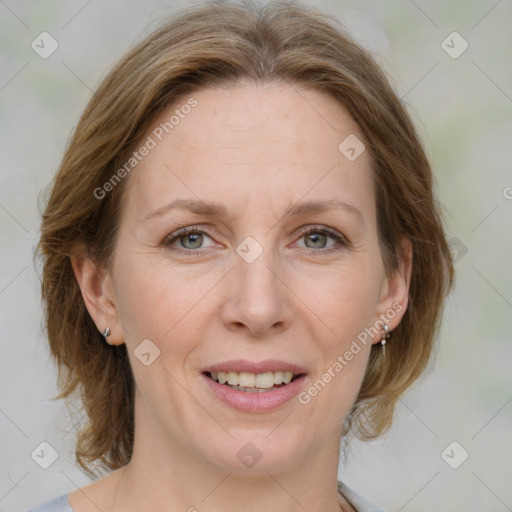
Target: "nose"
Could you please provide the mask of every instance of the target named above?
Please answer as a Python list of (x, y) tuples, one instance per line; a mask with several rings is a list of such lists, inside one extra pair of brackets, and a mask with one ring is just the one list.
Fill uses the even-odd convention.
[(227, 296), (221, 311), (221, 319), (228, 330), (244, 332), (252, 337), (267, 337), (283, 331), (290, 327), (292, 318), (291, 294), (286, 285), (286, 277), (283, 269), (272, 257), (271, 251), (264, 251), (253, 263), (248, 263), (241, 258), (237, 258), (234, 269), (227, 275), (226, 292)]

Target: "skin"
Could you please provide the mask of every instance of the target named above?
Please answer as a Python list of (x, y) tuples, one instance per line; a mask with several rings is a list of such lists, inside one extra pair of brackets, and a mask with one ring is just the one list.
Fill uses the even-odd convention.
[[(136, 383), (135, 416), (135, 448), (129, 465), (68, 496), (75, 512), (157, 510), (240, 511), (278, 510), (286, 512), (353, 510), (347, 500), (337, 494), (336, 485), (341, 425), (360, 388), (372, 344), (381, 341), (378, 332), (361, 350), (306, 406), (294, 399), (272, 412), (253, 414), (232, 409), (215, 398), (204, 384), (200, 373), (208, 365), (232, 359), (282, 359), (308, 368), (306, 390), (347, 350), (360, 332), (376, 323), (395, 303), (403, 307), (388, 323), (392, 331), (405, 313), (411, 264), (410, 246), (404, 242), (405, 257), (397, 273), (386, 276), (378, 241), (374, 187), (368, 150), (351, 162), (337, 148), (350, 133), (363, 139), (356, 124), (333, 98), (304, 87), (244, 82), (195, 92), (198, 105), (148, 154), (129, 178), (125, 192), (112, 267), (106, 272), (88, 258), (83, 246), (78, 245), (71, 261), (88, 309), (100, 332), (110, 326), (109, 344), (127, 344)], [(232, 217), (200, 216), (179, 208), (145, 219), (146, 215), (178, 198), (220, 202)], [(320, 201), (329, 199), (342, 200), (358, 210), (340, 209), (283, 219), (284, 210), (300, 201)], [(149, 366), (142, 365), (133, 352), (148, 337), (160, 349), (160, 356)], [(253, 263), (246, 263), (235, 249), (249, 235), (261, 245), (263, 252)], [(249, 441), (263, 454), (255, 466), (246, 469), (236, 454)], [(330, 227), (350, 241), (344, 246), (329, 236), (300, 234), (303, 226)], [(189, 225), (204, 231), (202, 241), (185, 236), (165, 246), (166, 237)], [(155, 126), (168, 119), (175, 106), (159, 118)], [(190, 252), (182, 255), (171, 248)]]

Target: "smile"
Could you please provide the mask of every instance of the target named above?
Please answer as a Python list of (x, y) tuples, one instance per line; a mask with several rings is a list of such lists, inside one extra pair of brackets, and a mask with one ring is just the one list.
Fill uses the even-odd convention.
[(216, 364), (204, 369), (201, 376), (208, 388), (215, 398), (226, 405), (243, 412), (258, 413), (269, 412), (282, 406), (293, 399), (305, 385), (307, 374), (305, 368), (284, 361), (270, 360), (259, 362), (252, 362), (244, 360), (238, 360)]
[(285, 371), (277, 371), (273, 372), (256, 373), (244, 372), (207, 372), (207, 376), (218, 383), (226, 385), (230, 388), (248, 393), (268, 392), (286, 385), (296, 379), (300, 375), (294, 375), (293, 372)]

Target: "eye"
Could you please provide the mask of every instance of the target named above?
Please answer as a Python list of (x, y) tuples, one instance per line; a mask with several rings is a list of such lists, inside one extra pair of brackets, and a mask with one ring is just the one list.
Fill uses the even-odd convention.
[[(163, 246), (182, 253), (195, 253), (199, 252), (198, 249), (204, 249), (202, 245), (206, 237), (211, 239), (207, 232), (199, 229), (196, 227), (193, 226), (181, 229), (167, 236), (162, 243)], [(180, 244), (177, 247), (176, 244)]]
[[(167, 236), (162, 242), (162, 246), (176, 252), (188, 255), (200, 255), (205, 251), (201, 250), (215, 245), (211, 239), (213, 235), (209, 235), (207, 230), (201, 229), (195, 226), (190, 226), (179, 230)], [(345, 236), (330, 228), (324, 227), (310, 226), (300, 231), (300, 236), (299, 240), (305, 240), (305, 247), (310, 254), (320, 255), (333, 252), (345, 247), (349, 247), (350, 243)], [(206, 239), (210, 239), (212, 243), (206, 246), (203, 245)], [(335, 242), (327, 246), (329, 238)]]
[[(300, 240), (305, 240), (305, 247), (310, 250), (311, 253), (322, 253), (331, 252), (350, 245), (349, 244), (348, 240), (341, 234), (336, 231), (326, 227), (319, 227), (313, 226), (302, 230)], [(330, 245), (326, 245), (329, 238), (335, 241)]]

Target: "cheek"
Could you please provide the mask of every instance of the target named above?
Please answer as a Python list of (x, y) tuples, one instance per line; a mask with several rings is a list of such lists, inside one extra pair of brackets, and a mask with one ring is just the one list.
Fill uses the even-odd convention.
[(325, 325), (326, 336), (337, 343), (330, 343), (330, 347), (342, 346), (372, 324), (376, 307), (380, 294), (381, 280), (377, 272), (372, 271), (370, 265), (360, 268), (353, 265), (342, 265), (311, 275), (303, 275), (297, 283), (298, 296), (303, 300), (304, 304), (312, 310)]
[[(336, 404), (344, 410), (354, 401), (364, 376), (372, 344), (372, 338), (368, 333), (375, 320), (374, 314), (380, 291), (378, 274), (370, 271), (362, 273), (353, 269), (344, 268), (323, 276), (318, 276), (314, 279), (304, 279), (298, 294), (315, 314), (319, 327), (313, 335), (316, 347), (322, 354), (321, 364), (317, 371), (316, 379), (307, 391), (304, 401), (321, 394), (319, 402)], [(340, 411), (335, 407), (332, 413), (336, 414)]]
[(187, 339), (194, 340), (194, 330), (200, 328), (198, 320), (207, 314), (202, 309), (206, 293), (218, 281), (218, 277), (214, 272), (202, 273), (192, 267), (180, 268), (162, 257), (153, 255), (135, 255), (131, 258), (125, 257), (118, 267), (118, 283), (116, 290), (117, 305), (121, 323), (125, 330), (126, 342), (133, 349), (142, 339), (149, 338), (163, 351), (172, 348), (174, 353), (184, 351), (190, 349), (182, 344), (187, 344)]

